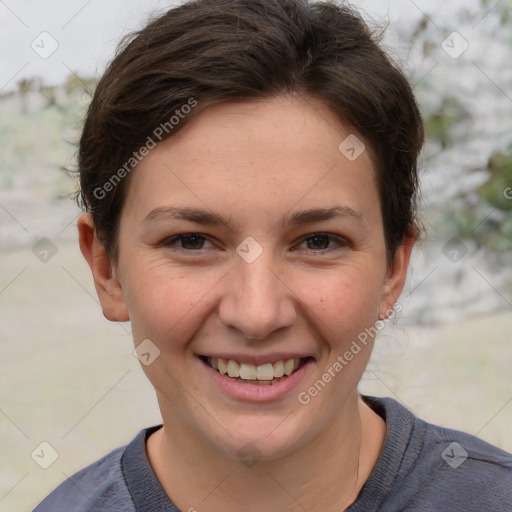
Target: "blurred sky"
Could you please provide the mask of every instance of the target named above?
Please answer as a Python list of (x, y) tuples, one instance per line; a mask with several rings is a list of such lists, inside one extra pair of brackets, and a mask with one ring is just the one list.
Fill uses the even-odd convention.
[[(72, 71), (82, 76), (97, 76), (101, 74), (107, 61), (112, 57), (116, 45), (123, 34), (140, 27), (152, 12), (158, 12), (182, 2), (167, 0), (0, 0), (0, 93), (15, 89), (20, 79), (39, 75), (48, 86), (62, 83)], [(424, 13), (439, 21), (443, 19), (443, 27), (449, 27), (452, 19), (454, 31), (457, 24), (454, 13), (463, 7), (468, 10), (474, 11), (482, 8), (479, 0), (390, 0), (358, 0), (351, 3), (363, 9), (373, 18), (379, 20), (390, 19), (391, 25), (417, 23)], [(58, 49), (46, 59), (41, 58), (31, 47), (31, 43), (44, 31), (48, 32), (58, 43)], [(392, 26), (387, 37), (393, 38)], [(496, 4), (492, 2), (489, 8)]]

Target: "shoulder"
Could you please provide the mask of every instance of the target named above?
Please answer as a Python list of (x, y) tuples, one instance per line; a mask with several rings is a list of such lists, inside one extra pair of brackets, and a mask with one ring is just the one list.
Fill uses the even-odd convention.
[(412, 512), (447, 510), (454, 512), (481, 512), (485, 510), (512, 512), (512, 455), (470, 434), (429, 423), (417, 417), (405, 407), (390, 398), (378, 399), (369, 396), (368, 400), (373, 408), (385, 417), (388, 431), (375, 476), (379, 477), (380, 484), (373, 481), (377, 486), (387, 481), (381, 507)]
[(101, 511), (118, 512), (125, 512), (136, 511), (122, 473), (121, 458), (126, 447), (120, 447), (88, 466), (74, 474), (61, 484), (40, 503), (33, 512), (97, 512)]
[[(478, 503), (477, 510), (491, 510), (512, 511), (512, 455), (470, 434), (455, 430), (435, 425), (419, 420), (419, 425), (423, 424), (425, 429), (425, 440), (422, 449), (423, 464), (431, 470), (431, 482), (428, 486), (440, 496), (450, 496), (451, 501), (455, 502), (452, 510), (473, 510)], [(463, 507), (457, 506), (457, 502), (461, 503)]]

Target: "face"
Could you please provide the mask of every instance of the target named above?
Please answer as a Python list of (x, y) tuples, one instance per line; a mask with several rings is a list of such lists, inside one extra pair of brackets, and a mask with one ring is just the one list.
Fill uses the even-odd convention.
[[(265, 457), (278, 457), (304, 446), (321, 433), (335, 428), (345, 405), (350, 404), (371, 352), (371, 338), (347, 361), (345, 355), (361, 333), (375, 325), (380, 312), (389, 311), (402, 289), (408, 257), (403, 247), (398, 250), (394, 267), (388, 266), (375, 171), (368, 149), (355, 159), (348, 159), (337, 147), (351, 133), (321, 103), (285, 98), (262, 102), (230, 102), (207, 108), (179, 132), (152, 150), (133, 172), (120, 223), (117, 270), (118, 292), (100, 296), (105, 309), (125, 311), (131, 321), (136, 346), (148, 339), (152, 363), (141, 366), (156, 389), (164, 421), (183, 428), (216, 449), (234, 455), (247, 443), (253, 443)], [(317, 381), (316, 392), (307, 392)], [(344, 360), (341, 371), (335, 361)]]

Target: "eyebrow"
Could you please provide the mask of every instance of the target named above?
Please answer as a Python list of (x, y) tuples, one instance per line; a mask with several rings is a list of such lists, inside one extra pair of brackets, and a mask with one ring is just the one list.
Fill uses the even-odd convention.
[[(182, 207), (183, 208), (171, 207), (158, 207), (150, 212), (143, 220), (143, 224), (147, 224), (158, 221), (172, 220), (177, 219), (195, 222), (199, 224), (212, 226), (221, 225), (231, 229), (230, 220), (225, 218), (221, 215), (213, 212), (201, 209)], [(278, 222), (279, 226), (294, 225), (299, 225), (328, 220), (338, 217), (345, 217), (353, 218), (365, 225), (367, 224), (366, 217), (362, 214), (349, 207), (340, 205), (328, 208), (318, 208), (305, 210), (286, 215)]]
[(221, 215), (205, 210), (193, 208), (159, 207), (150, 212), (144, 219), (142, 222), (146, 224), (156, 221), (180, 219), (178, 220), (186, 220), (205, 225), (222, 225), (229, 228), (231, 223)]
[(289, 224), (292, 225), (297, 225), (317, 222), (327, 220), (338, 217), (346, 217), (353, 218), (365, 224), (366, 224), (366, 219), (364, 215), (346, 206), (338, 206), (340, 205), (329, 208), (323, 208), (311, 209), (297, 212), (283, 218), (283, 220), (278, 224), (283, 225)]

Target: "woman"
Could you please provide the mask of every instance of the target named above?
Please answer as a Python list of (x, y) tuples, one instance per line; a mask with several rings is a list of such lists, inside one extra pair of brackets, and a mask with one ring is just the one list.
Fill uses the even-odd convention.
[(37, 507), (35, 511), (305, 511), (512, 511), (512, 456), (472, 436), (426, 423), (392, 399), (360, 396), (357, 389), (381, 323), (394, 314), (418, 231), (414, 216), (418, 156), (423, 143), (422, 121), (415, 98), (403, 74), (392, 64), (355, 10), (330, 3), (309, 4), (301, 0), (191, 1), (160, 16), (132, 38), (116, 56), (99, 83), (87, 115), (79, 149), (81, 196), (86, 212), (78, 221), (81, 250), (90, 266), (104, 314), (110, 321), (131, 321), (136, 353), (156, 392), (164, 424), (141, 431), (134, 440), (68, 479)]

